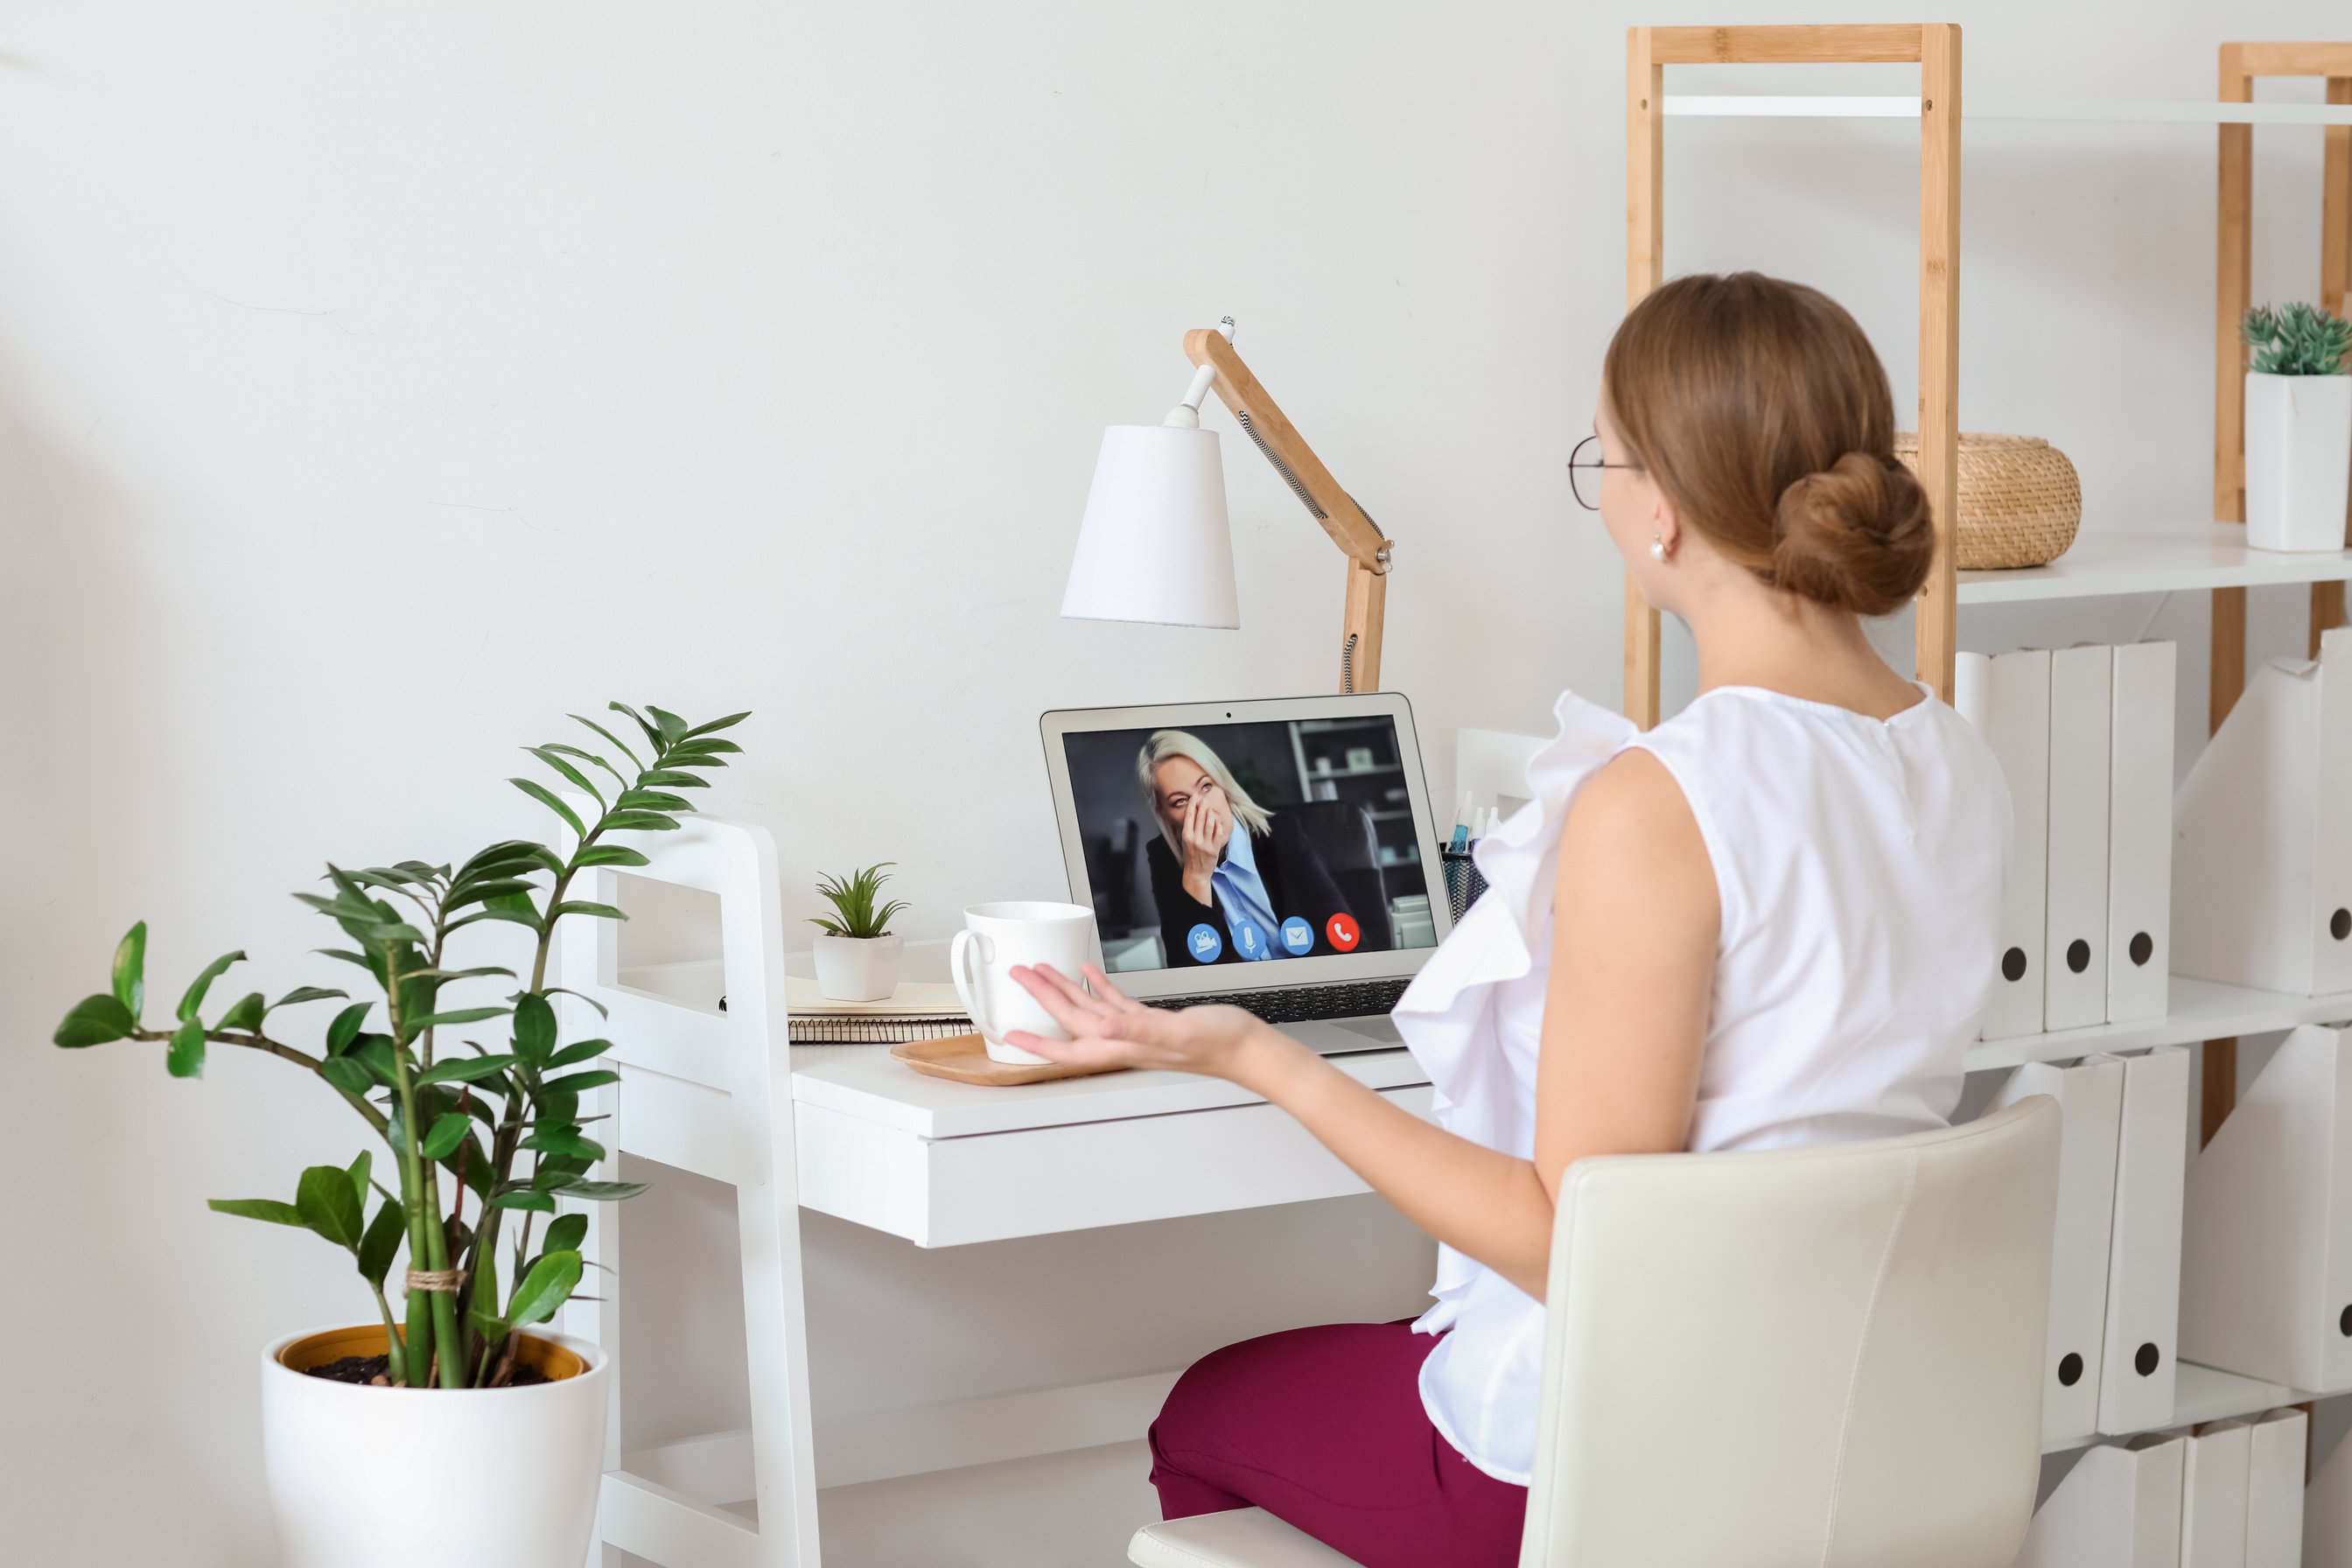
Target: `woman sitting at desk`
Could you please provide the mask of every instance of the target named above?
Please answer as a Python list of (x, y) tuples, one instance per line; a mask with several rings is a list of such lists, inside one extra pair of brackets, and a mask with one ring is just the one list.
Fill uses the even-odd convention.
[(1894, 407), (1884, 369), (1853, 318), (1814, 289), (1747, 274), (1677, 279), (1645, 297), (1621, 323), (1604, 362), (1593, 433), (1570, 459), (1576, 499), (1597, 512), (1646, 602), (1685, 620), (1698, 647), (1699, 696), (1650, 732), (1569, 693), (1559, 701), (1559, 736), (1529, 763), (1530, 805), (1482, 842), (1476, 859), (1491, 887), (1419, 973), (1393, 1018), (1435, 1088), (1438, 1124), (1425, 1122), (1242, 1009), (1145, 1009), (1091, 971), (1092, 994), (1050, 970), (1015, 971), (1074, 1038), (1013, 1042), (1063, 1061), (1181, 1069), (1227, 1079), (1284, 1109), (1441, 1245), (1434, 1307), (1416, 1321), (1297, 1328), (1216, 1351), (1184, 1373), (1150, 1431), (1154, 1480), (1169, 1518), (1256, 1504), (1370, 1568), (1504, 1568), (1517, 1562), (1535, 1441), (1555, 1196), (1568, 1165), (1589, 1155), (1776, 1148), (1901, 1135), (1946, 1124), (1992, 980), (2011, 813), (2000, 767), (1977, 732), (1931, 693), (1886, 668), (1858, 619), (1893, 613), (1922, 586), (1936, 547), (1927, 496), (1893, 454)]
[[(1350, 906), (1297, 818), (1259, 806), (1210, 746), (1186, 731), (1155, 731), (1138, 753), (1136, 773), (1161, 834), (1146, 850), (1161, 939), (1171, 967), (1258, 961), (1281, 956), (1328, 955), (1340, 951), (1331, 942), (1332, 917), (1345, 914), (1354, 923), (1340, 929), (1359, 932), (1349, 952), (1385, 947), (1385, 920), (1365, 924)], [(1300, 919), (1311, 929), (1311, 945), (1293, 949), (1284, 942), (1284, 926)]]

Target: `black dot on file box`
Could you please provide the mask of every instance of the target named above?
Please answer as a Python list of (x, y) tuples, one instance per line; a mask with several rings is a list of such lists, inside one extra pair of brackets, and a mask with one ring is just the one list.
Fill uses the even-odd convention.
[(2141, 931), (2134, 934), (2128, 945), (2128, 954), (2135, 966), (2145, 966), (2153, 954), (2153, 942), (2148, 932)]
[(2058, 1365), (2057, 1375), (2062, 1386), (2072, 1387), (2080, 1380), (2084, 1370), (2083, 1357), (2078, 1353), (2070, 1352), (2063, 1356)]
[(2141, 1343), (2134, 1357), (2134, 1367), (2138, 1375), (2145, 1377), (2153, 1375), (2160, 1363), (2160, 1352), (2153, 1342)]
[(2091, 950), (2087, 941), (2077, 939), (2069, 944), (2065, 955), (2068, 967), (2073, 973), (2081, 973), (2087, 969), (2091, 956)]
[(2021, 948), (2012, 946), (2006, 951), (2001, 959), (2000, 971), (2005, 980), (2011, 982), (2022, 980), (2027, 969), (2027, 956)]
[(2339, 1315), (2338, 1325), (2340, 1333), (2346, 1337), (2352, 1338), (2352, 1306), (2347, 1306)]
[(2340, 942), (2352, 936), (2352, 909), (2338, 908), (2330, 918), (2329, 929), (2332, 938)]

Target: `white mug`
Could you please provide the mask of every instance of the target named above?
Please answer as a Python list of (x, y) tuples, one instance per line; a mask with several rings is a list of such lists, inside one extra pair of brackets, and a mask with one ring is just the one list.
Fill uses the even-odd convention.
[(1009, 975), (1013, 966), (1047, 964), (1076, 980), (1084, 963), (1098, 961), (1099, 949), (1092, 910), (1067, 902), (1013, 900), (972, 905), (966, 910), (966, 929), (955, 934), (950, 952), (950, 975), (961, 1003), (978, 1028), (990, 1058), (1010, 1064), (1043, 1064), (1052, 1059), (1004, 1043), (1005, 1035), (1022, 1030), (1055, 1041), (1070, 1037), (1047, 1011)]

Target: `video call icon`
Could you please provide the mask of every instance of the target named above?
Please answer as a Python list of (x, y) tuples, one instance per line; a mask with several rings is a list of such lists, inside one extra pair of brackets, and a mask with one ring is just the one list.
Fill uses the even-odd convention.
[(1204, 963), (1215, 962), (1222, 952), (1223, 940), (1214, 928), (1205, 923), (1200, 923), (1191, 928), (1187, 937), (1188, 949), (1196, 962)]

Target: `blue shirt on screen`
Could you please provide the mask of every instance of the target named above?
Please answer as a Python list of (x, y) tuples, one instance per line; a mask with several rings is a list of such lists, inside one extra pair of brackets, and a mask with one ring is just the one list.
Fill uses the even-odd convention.
[[(1246, 961), (1260, 961), (1275, 957), (1274, 940), (1280, 924), (1274, 916), (1265, 884), (1255, 866), (1251, 834), (1236, 821), (1224, 858), (1212, 874), (1212, 885), (1235, 941), (1235, 951)], [(1254, 943), (1244, 942), (1240, 929), (1244, 921), (1255, 928), (1257, 936)]]

